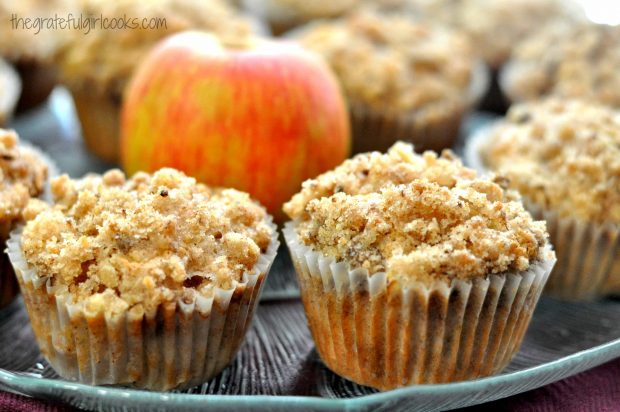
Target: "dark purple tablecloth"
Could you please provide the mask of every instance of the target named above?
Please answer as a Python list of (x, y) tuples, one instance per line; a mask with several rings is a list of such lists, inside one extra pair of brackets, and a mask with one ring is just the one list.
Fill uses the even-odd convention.
[[(519, 395), (478, 406), (461, 410), (461, 412), (486, 411), (506, 411), (583, 412), (587, 411), (606, 412), (613, 412), (620, 411), (620, 359), (618, 359), (586, 372), (548, 386)], [(7, 393), (0, 392), (0, 412), (31, 411), (37, 412), (41, 411), (50, 412), (69, 411), (73, 409), (55, 403), (40, 401)]]

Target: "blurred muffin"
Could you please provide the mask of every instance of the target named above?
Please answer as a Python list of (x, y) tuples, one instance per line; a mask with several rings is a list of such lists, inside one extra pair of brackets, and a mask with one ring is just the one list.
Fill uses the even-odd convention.
[(349, 11), (361, 2), (360, 0), (315, 0), (311, 1), (303, 0), (243, 0), (244, 7), (254, 15), (267, 22), (274, 34), (278, 35), (295, 27), (317, 19), (335, 18), (344, 14)]
[(392, 8), (401, 13), (405, 10), (419, 18), (442, 24), (467, 34), (475, 46), (475, 50), (493, 72), (492, 80), (487, 94), (481, 104), (482, 109), (504, 112), (507, 107), (507, 103), (497, 83), (497, 72), (508, 60), (514, 48), (525, 38), (555, 21), (565, 21), (572, 22), (584, 20), (582, 11), (572, 0), (379, 0), (384, 6), (392, 4)]
[(235, 11), (223, 0), (158, 0), (146, 2), (135, 0), (121, 0), (113, 2), (98, 0), (85, 0), (86, 4), (83, 13), (110, 18), (129, 16), (139, 16), (159, 27), (150, 29), (140, 27), (132, 29), (105, 30), (98, 26), (90, 28), (88, 34), (77, 30), (72, 40), (58, 56), (63, 81), (68, 87), (73, 95), (86, 144), (90, 150), (105, 160), (114, 161), (118, 160), (119, 151), (118, 144), (120, 107), (122, 103), (124, 89), (130, 79), (134, 69), (156, 43), (163, 38), (173, 33), (189, 29), (199, 29), (213, 32), (225, 41), (233, 42), (252, 33), (252, 24)]
[(458, 136), (463, 115), (483, 91), (484, 84), (469, 42), (462, 36), (440, 28), (414, 22), (405, 17), (375, 13), (366, 10), (352, 15), (344, 19), (312, 23), (292, 34), (302, 45), (324, 56), (340, 80), (349, 102), (353, 134), (353, 153), (371, 150), (385, 150), (397, 140), (411, 140), (418, 149), (439, 149), (451, 146)]
[(56, 51), (60, 48), (70, 30), (48, 29), (46, 25), (34, 28), (24, 28), (24, 23), (19, 19), (38, 19), (51, 18), (57, 15), (64, 17), (71, 11), (75, 10), (75, 0), (3, 0), (0, 4), (0, 55), (16, 68), (21, 78), (22, 84), (22, 89), (16, 111), (24, 111), (43, 103), (48, 97), (57, 82), (57, 72), (53, 62), (53, 57)]
[(13, 114), (18, 101), (21, 90), (21, 82), (19, 76), (16, 71), (1, 58), (0, 59), (0, 127), (6, 124)]
[(512, 101), (517, 102), (536, 99), (548, 95), (586, 99), (620, 108), (620, 74), (617, 69), (620, 65), (620, 26), (615, 26), (588, 24), (576, 25), (556, 24), (533, 36), (519, 46), (502, 74), (502, 87)]
[(524, 103), (511, 108), (506, 118), (491, 129), (480, 133), (467, 148), (468, 161), (479, 169), (489, 169), (504, 176), (509, 186), (520, 191), (528, 208), (535, 217), (547, 221), (552, 242), (558, 253), (558, 263), (551, 276), (546, 291), (554, 296), (568, 300), (589, 299), (620, 292), (620, 158), (620, 113), (604, 106), (577, 100), (565, 100), (554, 98), (539, 102)]
[(64, 378), (91, 384), (125, 384), (156, 390), (195, 386), (218, 374), (234, 357), (250, 325), (260, 292), (278, 246), (276, 229), (264, 209), (244, 193), (234, 190), (211, 189), (173, 169), (162, 169), (152, 175), (138, 173), (128, 180), (118, 169), (74, 181), (64, 175), (51, 182), (56, 205), (51, 207), (41, 202), (30, 202), (24, 212), (27, 224), (12, 234), (8, 249), (41, 351), (58, 374)]
[(46, 158), (34, 149), (20, 144), (17, 134), (13, 131), (0, 129), (0, 242), (3, 250), (0, 256), (0, 307), (4, 306), (10, 302), (18, 291), (17, 285), (12, 267), (4, 250), (10, 232), (18, 223), (22, 222), (22, 212), (31, 198), (37, 198), (43, 195), (46, 181), (48, 177), (48, 164)]
[(548, 243), (544, 222), (535, 222), (523, 207), (516, 192), (506, 191), (495, 181), (476, 177), (475, 171), (463, 167), (448, 150), (439, 157), (431, 151), (417, 156), (410, 145), (397, 143), (385, 155), (375, 152), (356, 156), (335, 169), (303, 184), (301, 191), (283, 209), (293, 220), (286, 225), (284, 233), (297, 272), (308, 322), (319, 354), (329, 368), (354, 382), (384, 390), (412, 384), (450, 382), (487, 376), (503, 369), (517, 352), (540, 294), (556, 258)]

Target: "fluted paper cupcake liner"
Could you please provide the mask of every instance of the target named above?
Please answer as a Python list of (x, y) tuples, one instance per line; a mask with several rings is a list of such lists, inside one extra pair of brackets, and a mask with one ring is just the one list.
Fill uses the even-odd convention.
[(388, 281), (384, 273), (369, 274), (365, 269), (351, 269), (346, 263), (338, 262), (311, 249), (300, 241), (295, 230), (295, 223), (290, 222), (285, 225), (284, 235), (297, 272), (308, 322), (320, 357), (332, 371), (354, 382), (383, 390), (414, 384), (451, 382), (478, 378), (499, 372), (509, 363), (519, 348), (542, 290), (555, 261), (554, 255), (549, 245), (541, 252), (546, 259), (533, 263), (527, 271), (492, 275), (471, 281), (455, 280), (451, 282), (435, 281), (431, 286), (416, 281), (406, 285)]
[[(4, 250), (4, 248), (10, 236), (10, 232), (21, 222), (21, 219), (7, 220), (0, 222), (0, 243), (3, 249), (0, 255), (0, 308), (2, 308), (10, 303), (18, 293), (19, 289), (13, 268), (7, 255)], [(48, 166), (48, 176), (41, 199), (48, 202), (51, 201), (51, 196), (50, 179), (58, 175), (58, 170), (54, 162), (45, 154), (35, 147), (28, 143), (20, 141), (19, 146), (20, 150), (26, 150), (32, 152)]]
[[(545, 289), (545, 293), (562, 300), (577, 301), (593, 300), (607, 295), (620, 294), (620, 225), (609, 222), (605, 223), (586, 222), (575, 218), (559, 216), (557, 212), (543, 207), (524, 196), (523, 201), (524, 205), (534, 218), (546, 221), (551, 242), (554, 246), (558, 260)], [(468, 142), (465, 148), (465, 162), (480, 173), (489, 173), (481, 153), (493, 132), (493, 125), (476, 133)]]
[(130, 309), (119, 313), (93, 312), (82, 302), (73, 302), (70, 296), (57, 293), (49, 277), (40, 277), (24, 260), (20, 244), (22, 227), (14, 230), (8, 243), (8, 254), (13, 265), (41, 352), (57, 373), (65, 379), (94, 385), (119, 384), (154, 390), (192, 387), (205, 382), (219, 373), (235, 356), (251, 323), (262, 288), (279, 246), (276, 227), (270, 221), (274, 234), (268, 250), (262, 254), (254, 269), (244, 274), (241, 282), (236, 282), (231, 290), (216, 288), (210, 298), (196, 294), (191, 302), (180, 300), (161, 304), (151, 313)]

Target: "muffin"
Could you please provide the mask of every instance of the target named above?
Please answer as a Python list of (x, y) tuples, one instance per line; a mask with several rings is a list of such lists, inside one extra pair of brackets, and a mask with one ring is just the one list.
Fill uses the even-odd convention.
[[(504, 113), (507, 108), (507, 103), (499, 88), (497, 77), (499, 69), (508, 61), (513, 50), (523, 39), (555, 21), (573, 22), (585, 20), (582, 10), (572, 1), (568, 0), (399, 0), (381, 0), (401, 5), (400, 10), (404, 9), (423, 19), (443, 24), (467, 34), (479, 55), (492, 71), (490, 86), (480, 108)], [(547, 49), (548, 43), (541, 46)]]
[(233, 359), (249, 327), (264, 282), (278, 246), (276, 230), (265, 210), (246, 194), (232, 189), (211, 189), (173, 169), (162, 169), (152, 175), (138, 173), (129, 180), (117, 169), (100, 176), (92, 175), (76, 181), (64, 175), (52, 181), (54, 207), (37, 201), (29, 202), (23, 213), (26, 224), (12, 232), (8, 250), (41, 352), (61, 378), (91, 384), (121, 384), (155, 390), (189, 387), (205, 382), (217, 374)]
[(283, 207), (292, 220), (285, 227), (284, 234), (297, 272), (308, 322), (320, 357), (332, 371), (357, 383), (384, 390), (412, 384), (451, 382), (478, 378), (502, 371), (518, 350), (547, 277), (556, 259), (548, 241), (544, 222), (534, 221), (521, 204), (517, 193), (503, 189), (503, 181), (477, 177), (473, 170), (463, 167), (451, 152), (415, 154), (411, 145), (397, 143), (385, 155), (377, 152), (359, 155), (333, 170), (303, 184), (302, 190)]
[[(22, 221), (22, 212), (31, 198), (42, 197), (49, 171), (48, 159), (33, 148), (20, 144), (17, 134), (13, 131), (0, 129), (0, 241), (3, 250), (12, 229)], [(0, 255), (0, 307), (7, 305), (17, 293), (18, 289), (13, 269), (4, 250)]]
[(15, 70), (0, 57), (0, 127), (4, 126), (12, 116), (21, 91), (21, 82), (19, 77)]
[(105, 160), (112, 162), (118, 161), (119, 119), (124, 90), (134, 70), (154, 45), (163, 38), (173, 33), (191, 29), (211, 31), (226, 41), (233, 42), (252, 33), (252, 23), (234, 11), (224, 0), (158, 0), (146, 2), (135, 0), (122, 0), (113, 2), (97, 0), (86, 0), (84, 14), (102, 15), (106, 18), (118, 18), (124, 16), (139, 16), (150, 21), (156, 28), (146, 28), (106, 30), (98, 26), (92, 27), (87, 35), (77, 30), (72, 39), (57, 56), (63, 81), (69, 88), (73, 96), (87, 147), (94, 153)]
[(20, 76), (23, 88), (17, 105), (17, 111), (24, 111), (32, 108), (46, 101), (57, 82), (57, 74), (53, 61), (53, 56), (61, 46), (69, 30), (59, 30), (49, 29), (43, 22), (42, 27), (26, 28), (23, 19), (37, 19), (54, 18), (55, 15), (62, 16), (74, 10), (74, 0), (3, 0), (0, 5), (0, 55), (15, 67)]
[(546, 292), (558, 298), (569, 300), (588, 300), (607, 295), (620, 293), (620, 257), (618, 253), (620, 246), (620, 114), (613, 109), (600, 105), (572, 99), (549, 98), (543, 101), (519, 104), (512, 107), (505, 118), (490, 129), (484, 130), (471, 140), (467, 148), (467, 160), (479, 170), (489, 169), (505, 176), (507, 184), (523, 195), (525, 204), (535, 218), (547, 220), (551, 241), (557, 250), (558, 262), (548, 282)]
[(545, 96), (587, 99), (614, 107), (620, 107), (620, 76), (617, 71), (620, 60), (620, 26), (588, 24), (575, 25), (557, 24), (549, 27), (521, 44), (516, 50), (502, 74), (501, 84), (505, 92), (513, 102), (532, 100)]
[(304, 46), (324, 56), (340, 80), (350, 107), (353, 136), (353, 152), (357, 153), (371, 150), (385, 150), (398, 139), (412, 141), (418, 149), (439, 149), (451, 146), (458, 136), (463, 115), (484, 90), (484, 73), (479, 70), (471, 46), (463, 36), (443, 29), (415, 22), (406, 17), (372, 12), (365, 10), (343, 19), (326, 22), (316, 22), (290, 35)]
[(244, 7), (253, 14), (269, 24), (272, 32), (277, 35), (281, 34), (295, 27), (317, 19), (335, 18), (344, 14), (359, 4), (361, 0), (316, 0), (312, 1), (302, 0), (243, 0)]

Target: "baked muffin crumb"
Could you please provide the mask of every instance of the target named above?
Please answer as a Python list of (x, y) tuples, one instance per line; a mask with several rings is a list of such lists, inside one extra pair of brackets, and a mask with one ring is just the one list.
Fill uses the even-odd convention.
[(265, 210), (244, 193), (230, 189), (211, 189), (173, 169), (163, 169), (151, 175), (140, 173), (128, 180), (120, 170), (112, 170), (102, 176), (92, 175), (75, 181), (64, 175), (53, 180), (52, 189), (56, 205), (46, 207), (39, 202), (30, 202), (23, 215), (29, 219), (24, 229), (21, 242), (25, 259), (41, 277), (47, 277), (60, 294), (69, 294), (74, 301), (84, 301), (89, 310), (109, 310), (114, 313), (138, 306), (138, 310), (151, 311), (161, 303), (190, 300), (197, 294), (210, 297), (216, 287), (229, 289), (256, 265), (261, 253), (268, 249), (273, 235)]
[(533, 261), (541, 258), (541, 249), (546, 243), (547, 235), (544, 222), (537, 222), (525, 211), (516, 193), (502, 188), (502, 179), (492, 180), (477, 177), (474, 171), (465, 167), (448, 151), (439, 156), (432, 152), (425, 152), (422, 156), (414, 153), (412, 145), (397, 143), (385, 155), (375, 152), (356, 156), (335, 169), (303, 184), (302, 191), (291, 199), (284, 207), (285, 212), (298, 223), (296, 229), (301, 241), (326, 255), (367, 270), (371, 273), (385, 271), (390, 279), (398, 278), (427, 282), (436, 279), (469, 279), (512, 270), (526, 270)]
[(20, 147), (18, 135), (12, 130), (0, 129), (0, 220), (9, 221), (20, 219), (22, 211), (27, 204), (31, 197), (37, 197), (43, 193), (48, 173), (48, 166), (35, 152), (26, 147)]

